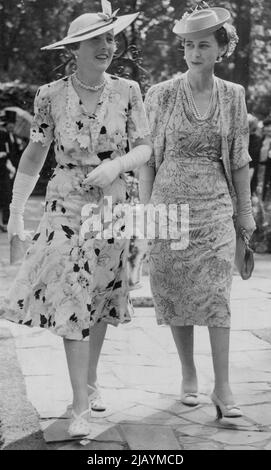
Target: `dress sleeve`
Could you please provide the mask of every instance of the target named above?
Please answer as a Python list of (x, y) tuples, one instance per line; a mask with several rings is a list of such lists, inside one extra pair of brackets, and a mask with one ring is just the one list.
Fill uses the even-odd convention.
[(52, 141), (54, 137), (54, 122), (51, 113), (51, 100), (49, 95), (47, 85), (39, 88), (36, 94), (34, 102), (34, 116), (31, 127), (30, 132), (30, 139), (34, 142), (40, 142), (44, 146), (48, 146)]
[(127, 123), (127, 131), (129, 140), (133, 143), (138, 139), (142, 139), (148, 136), (150, 136), (150, 132), (145, 111), (142, 98), (141, 92), (139, 86), (137, 82), (131, 82), (129, 92), (128, 114)]
[(230, 152), (231, 168), (232, 170), (236, 170), (243, 167), (247, 164), (252, 160), (250, 156), (248, 151), (249, 141), (249, 129), (247, 115), (247, 111), (245, 99), (245, 91), (243, 87), (239, 87), (239, 91), (237, 98), (238, 101), (237, 106), (234, 125), (234, 136)]

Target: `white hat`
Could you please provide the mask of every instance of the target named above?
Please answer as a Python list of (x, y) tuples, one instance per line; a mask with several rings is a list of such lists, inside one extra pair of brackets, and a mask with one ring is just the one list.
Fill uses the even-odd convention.
[(198, 10), (199, 9), (194, 10), (191, 14), (185, 13), (181, 20), (176, 21), (173, 31), (174, 33), (183, 38), (187, 38), (199, 39), (204, 36), (212, 33), (221, 28), (231, 17), (230, 12), (223, 8), (217, 8), (206, 8)]
[(63, 39), (47, 46), (42, 47), (41, 50), (63, 49), (67, 45), (86, 40), (104, 33), (113, 29), (115, 36), (127, 27), (138, 17), (139, 13), (117, 16), (118, 10), (112, 13), (111, 3), (106, 0), (101, 0), (102, 6), (102, 13), (86, 13), (81, 15), (71, 22), (69, 27), (67, 36)]

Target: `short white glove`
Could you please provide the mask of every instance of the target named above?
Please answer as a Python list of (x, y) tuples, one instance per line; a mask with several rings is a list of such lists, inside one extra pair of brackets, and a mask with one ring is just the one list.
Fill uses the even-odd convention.
[(27, 200), (31, 194), (39, 178), (39, 175), (32, 176), (18, 171), (14, 181), (12, 197), (12, 201), (10, 205), (10, 215), (7, 227), (8, 234), (8, 238), (10, 241), (13, 235), (17, 234), (21, 240), (25, 240), (28, 234), (29, 233), (24, 231), (24, 225), (23, 216)]

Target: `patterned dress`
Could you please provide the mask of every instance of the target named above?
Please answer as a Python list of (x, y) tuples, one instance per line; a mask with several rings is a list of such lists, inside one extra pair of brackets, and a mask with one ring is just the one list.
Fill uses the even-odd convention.
[[(38, 90), (35, 100), (35, 115), (31, 131), (31, 139), (47, 146), (54, 140), (57, 165), (47, 187), (45, 211), (13, 285), (0, 310), (2, 317), (21, 324), (46, 328), (52, 332), (68, 339), (88, 340), (90, 326), (102, 320), (113, 325), (131, 320), (132, 307), (129, 299), (126, 267), (129, 241), (121, 237), (124, 227), (124, 213), (118, 209), (127, 198), (125, 178), (121, 175), (103, 190), (97, 187), (84, 188), (82, 182), (89, 172), (106, 159), (113, 159), (126, 153), (128, 140), (132, 145), (138, 139), (150, 135), (138, 83), (106, 74), (106, 82), (94, 115), (89, 115), (74, 89), (71, 76), (43, 86)], [(105, 196), (112, 196), (113, 218), (106, 219), (104, 208), (107, 202)], [(107, 235), (97, 229), (97, 220), (101, 221), (101, 228), (107, 231)]]
[[(222, 133), (221, 110), (218, 97), (218, 87), (216, 81), (216, 95), (205, 119), (199, 119), (191, 110), (186, 92), (184, 76), (162, 87), (156, 86), (149, 93), (146, 100), (146, 108), (149, 116), (151, 129), (158, 127), (159, 116), (167, 116), (167, 109), (171, 100), (169, 92), (170, 85), (175, 91), (172, 108), (165, 126), (163, 155), (158, 166), (153, 157), (149, 164), (157, 169), (151, 200), (155, 206), (159, 204), (177, 204), (177, 226), (180, 237), (186, 235), (182, 231), (183, 204), (189, 204), (189, 243), (182, 249), (172, 249), (172, 239), (162, 239), (158, 237), (154, 240), (150, 254), (150, 278), (158, 324), (169, 324), (173, 326), (204, 325), (211, 327), (230, 327), (230, 296), (235, 250), (235, 231), (233, 223), (233, 206), (221, 158), (221, 137)], [(245, 165), (250, 159), (247, 152), (243, 152), (243, 158), (239, 159), (242, 152), (232, 163), (232, 168), (236, 169)], [(160, 134), (154, 142), (160, 144), (162, 138)], [(154, 108), (159, 109), (158, 117)]]

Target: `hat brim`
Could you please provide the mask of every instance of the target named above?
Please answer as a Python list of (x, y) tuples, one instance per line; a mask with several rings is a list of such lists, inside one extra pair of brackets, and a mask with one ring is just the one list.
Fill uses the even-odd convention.
[(122, 31), (128, 27), (138, 16), (140, 13), (139, 11), (138, 13), (117, 17), (116, 21), (109, 23), (111, 24), (106, 24), (98, 29), (94, 29), (93, 31), (85, 32), (77, 34), (76, 37), (68, 36), (62, 40), (41, 48), (41, 50), (63, 49), (65, 46), (79, 42), (92, 38), (107, 32), (108, 31), (113, 30), (115, 35), (119, 34)]
[(230, 12), (224, 8), (220, 8), (216, 7), (217, 8), (210, 8), (217, 14), (218, 20), (216, 24), (206, 28), (206, 27), (199, 30), (192, 31), (186, 32), (186, 19), (181, 20), (176, 23), (173, 29), (173, 33), (185, 39), (199, 39), (220, 29), (226, 22), (230, 20), (231, 16)]

